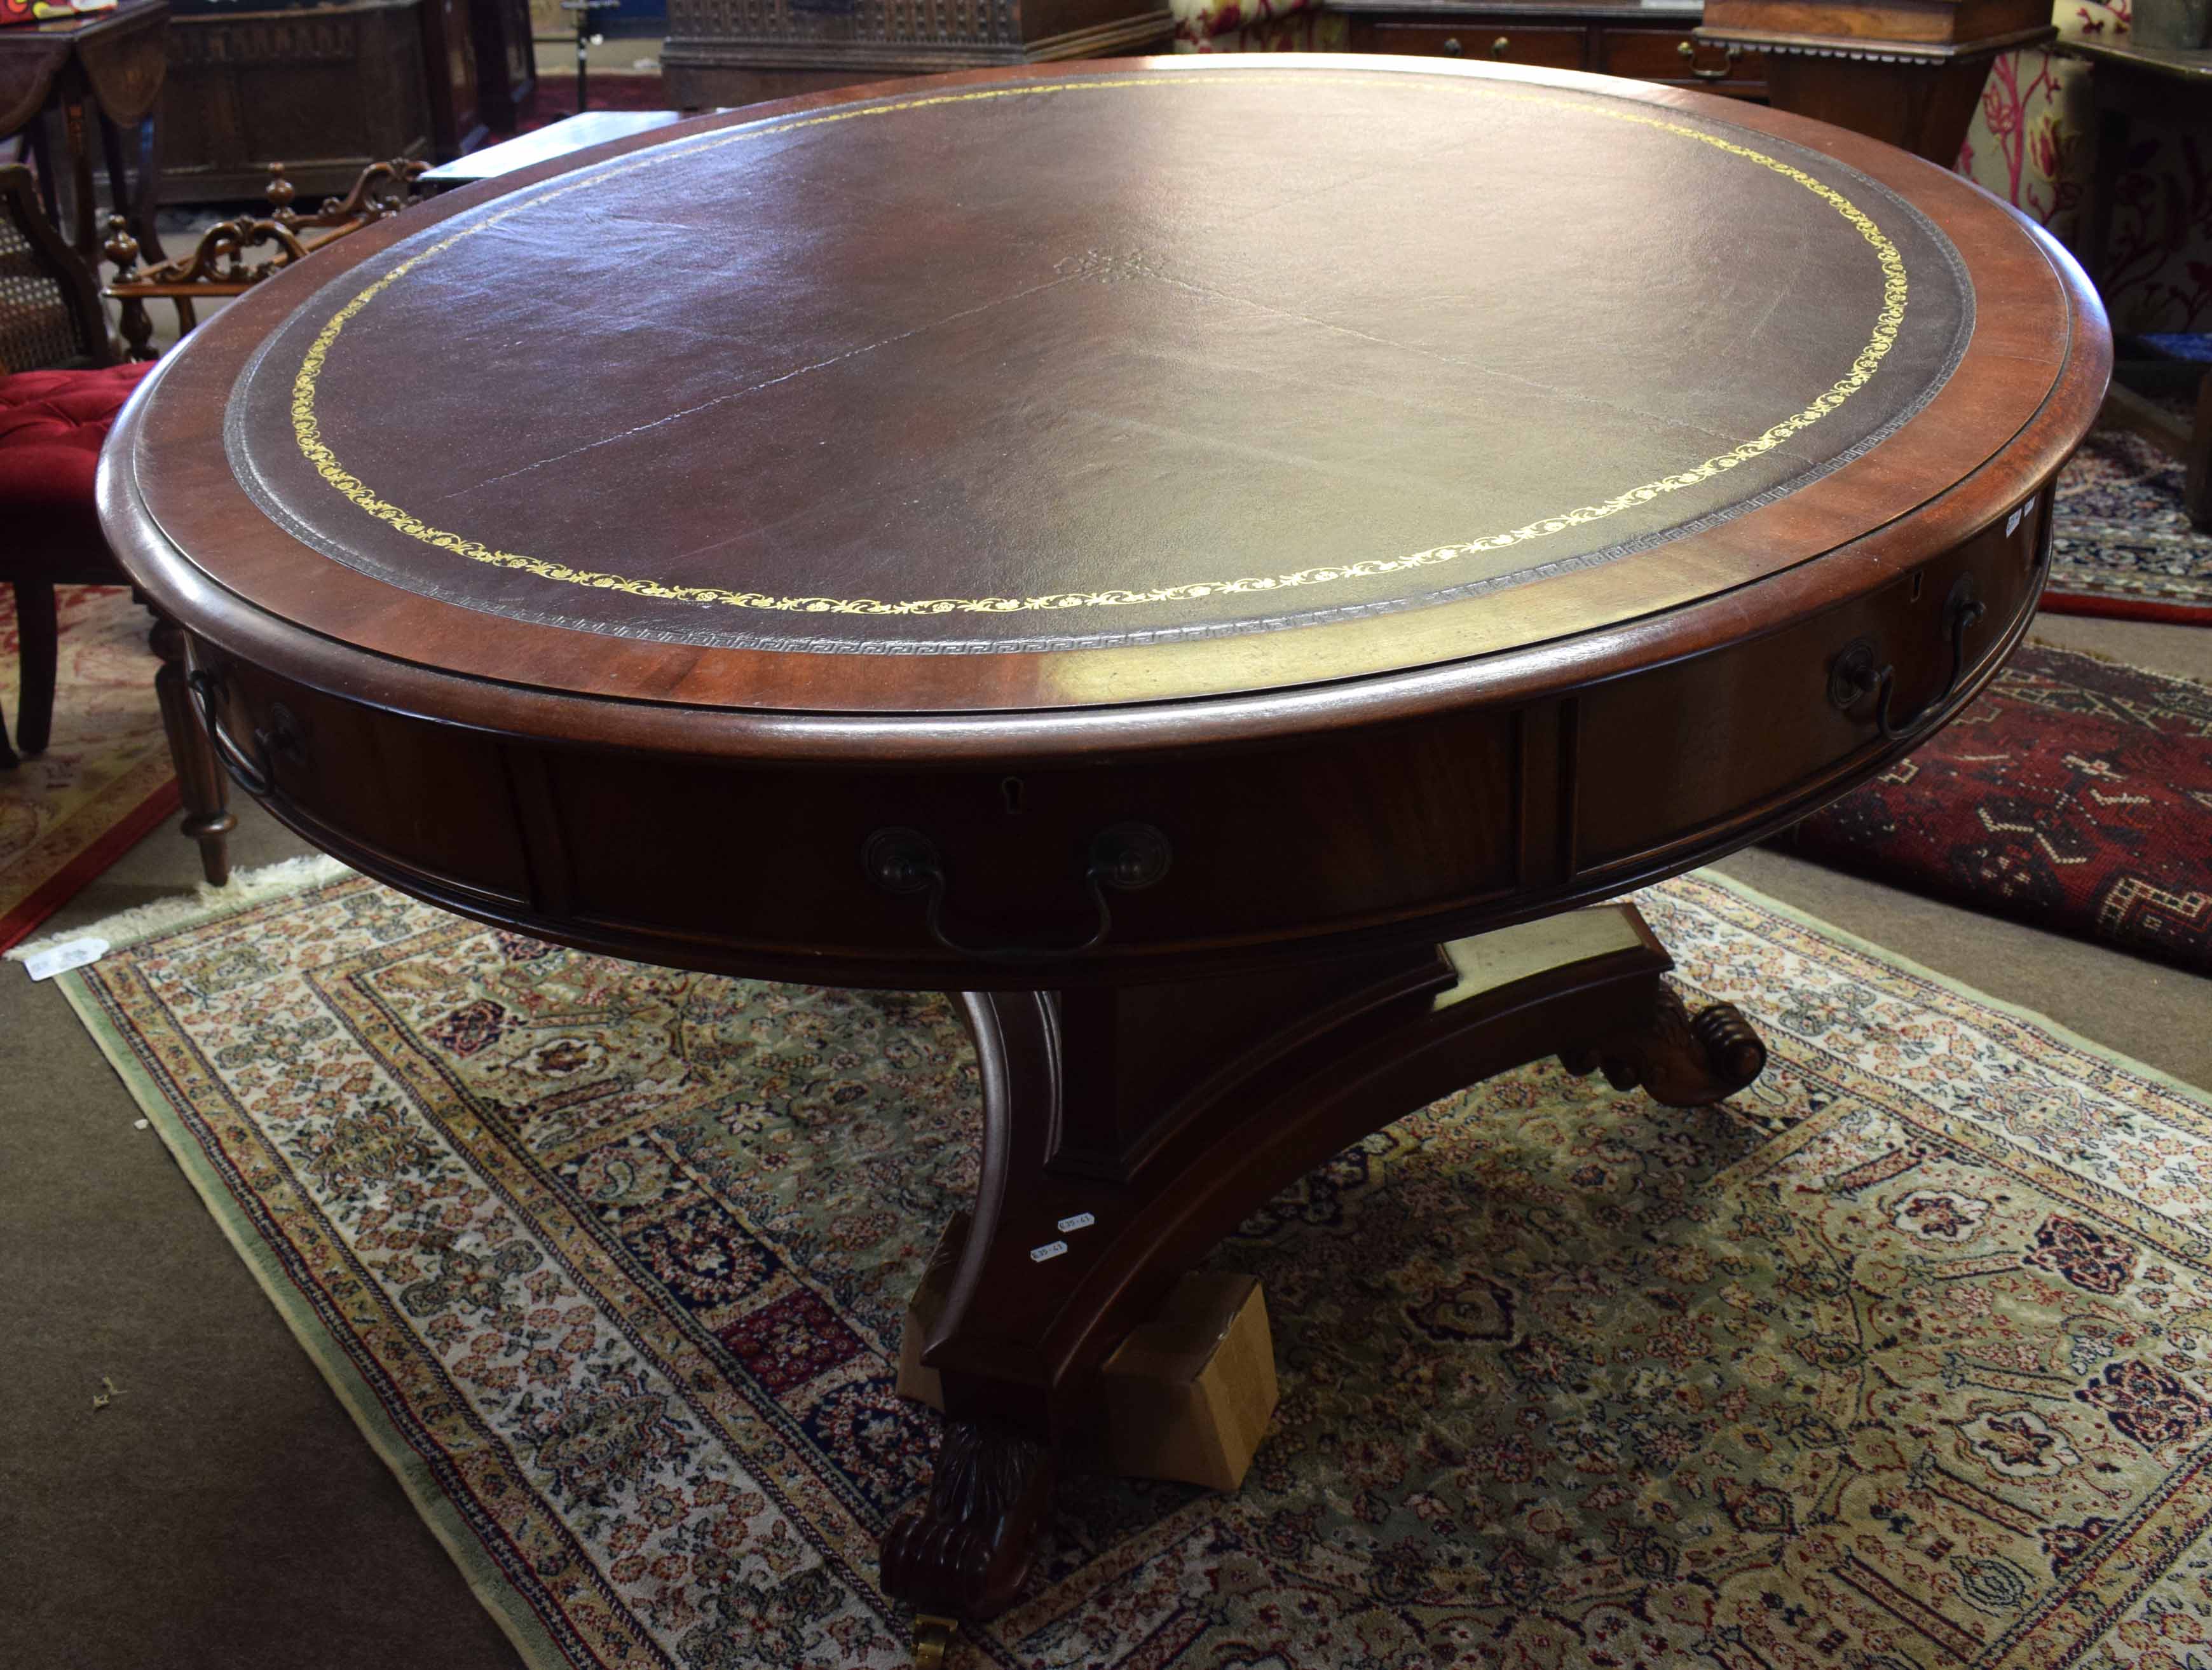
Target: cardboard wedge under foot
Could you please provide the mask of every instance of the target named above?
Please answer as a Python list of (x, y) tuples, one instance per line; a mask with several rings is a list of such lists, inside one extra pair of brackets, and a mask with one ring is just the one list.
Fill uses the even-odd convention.
[[(1154, 1317), (1132, 1333), (1101, 1371), (1101, 1401), (1105, 1422), (1098, 1450), (1106, 1467), (1121, 1474), (1181, 1480), (1227, 1491), (1238, 1488), (1275, 1408), (1279, 1394), (1264, 1297), (1256, 1278), (1200, 1271), (1183, 1277)], [(900, 1395), (942, 1409), (941, 1378), (921, 1362), (921, 1342), (943, 1308), (969, 1224), (964, 1212), (950, 1222), (905, 1316), (896, 1388)]]

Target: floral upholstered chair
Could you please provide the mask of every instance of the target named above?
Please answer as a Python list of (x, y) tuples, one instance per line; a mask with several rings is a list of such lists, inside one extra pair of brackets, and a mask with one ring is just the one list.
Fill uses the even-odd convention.
[(1179, 52), (1219, 52), (1265, 51), (1333, 52), (1347, 50), (1349, 22), (1344, 15), (1326, 11), (1318, 0), (1170, 0), (1176, 21), (1175, 50)]
[[(2142, 124), (2118, 180), (2101, 289), (2117, 330), (2129, 333), (2212, 331), (2212, 151), (2202, 135)], [(1995, 62), (1959, 163), (1961, 172), (2077, 246), (2081, 229), (2075, 225), (2094, 161), (2087, 86), (2093, 66), (2049, 48), (2002, 54)], [(2057, 0), (2053, 16), (2063, 39), (2126, 40), (2131, 24), (2132, 0)]]

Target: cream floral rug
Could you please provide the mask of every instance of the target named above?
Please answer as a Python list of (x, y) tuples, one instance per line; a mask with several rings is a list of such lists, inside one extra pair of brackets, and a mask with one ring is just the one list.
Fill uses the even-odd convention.
[[(1282, 1406), (1237, 1495), (1079, 1476), (1064, 1482), (1051, 1564), (1023, 1603), (959, 1649), (965, 1664), (1224, 1670), (1411, 1670), (1448, 1666), (1859, 1670), (2212, 1664), (2212, 1108), (2197, 1094), (1712, 878), (1690, 878), (1639, 899), (1694, 993), (1743, 1005), (1771, 1048), (1768, 1074), (1731, 1106), (1682, 1113), (1540, 1065), (1437, 1104), (1343, 1153), (1249, 1222), (1218, 1257), (1264, 1281), (1279, 1359)], [(285, 1317), (532, 1665), (844, 1670), (904, 1663), (904, 1621), (873, 1588), (875, 1538), (926, 1475), (932, 1418), (891, 1395), (899, 1314), (941, 1223), (973, 1187), (975, 1070), (945, 1000), (750, 983), (621, 964), (461, 921), (330, 866), (284, 896), (157, 926), (66, 981), (69, 997)]]

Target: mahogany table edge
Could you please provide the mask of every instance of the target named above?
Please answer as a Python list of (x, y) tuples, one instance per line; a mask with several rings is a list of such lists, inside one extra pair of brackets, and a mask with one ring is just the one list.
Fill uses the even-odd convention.
[[(2006, 502), (2062, 457), (2073, 407), (2085, 386), (2101, 384), (2107, 349), (2102, 343), (2073, 344), (2030, 428), (2040, 427), (2050, 438), (2040, 448), (2026, 446), (2016, 434), (2008, 435), (1993, 455), (1997, 469), (1980, 470), (1864, 535), (1861, 545), (1902, 569), (2008, 507)], [(1182, 738), (1212, 701), (1236, 702), (1236, 732), (1245, 738), (1297, 726), (1291, 710), (1334, 705), (1345, 690), (1361, 692), (1355, 707), (1364, 717), (1404, 696), (1400, 710), (1410, 714), (1437, 704), (1504, 696), (1516, 672), (1544, 668), (1557, 659), (1541, 642), (1455, 660), (1448, 652), (1421, 666), (1376, 673), (1316, 677), (1308, 686), (1314, 695), (1284, 695), (1279, 688), (1259, 697), (1256, 709), (1234, 688), (1158, 699), (1175, 714), (1167, 730)], [(1946, 173), (1907, 159), (1903, 154), (1805, 120), (1765, 111), (1746, 112), (1735, 103), (1681, 90), (1627, 83), (1574, 72), (1503, 71), (1490, 66), (1438, 65), (1433, 61), (1304, 54), (1319, 68), (1479, 76), (1534, 84), (1592, 88), (1619, 96), (1626, 90), (1649, 101), (1712, 114), (1737, 125), (1751, 125), (1796, 139), (1828, 138), (1849, 158), (1879, 154), (1980, 208), (2027, 232), (2062, 295), (2090, 293), (2063, 247), (2007, 208)], [(448, 194), (429, 207), (428, 216), (368, 231), (331, 256), (349, 264), (366, 258), (382, 245), (465, 208), (648, 145), (723, 126), (755, 125), (828, 103), (876, 98), (897, 83), (881, 83), (708, 118), (652, 136), (636, 136)], [(897, 729), (901, 749), (957, 753), (957, 734), (971, 731), (983, 749), (1048, 750), (1057, 738), (1085, 750), (1096, 744), (1098, 713), (1114, 706), (1106, 697), (1094, 701), (1079, 696), (1017, 713), (978, 719), (964, 715), (957, 703), (927, 702), (928, 717)], [(862, 708), (836, 717), (784, 711), (739, 716), (744, 703), (722, 701), (703, 704), (730, 714), (713, 725), (730, 733), (732, 748), (748, 754), (764, 750), (807, 756), (830, 757), (867, 753), (877, 725)], [(609, 740), (645, 747), (678, 738), (687, 750), (697, 745), (698, 718), (678, 689), (605, 707)], [(503, 729), (531, 728), (520, 710), (528, 703), (524, 680), (478, 669), (475, 677), (479, 695), (430, 679), (424, 683), (445, 714)], [(1695, 606), (1653, 610), (1620, 623), (1625, 665), (1644, 664), (1657, 648), (1651, 635), (1661, 624), (1681, 626), (1728, 613), (1725, 602), (1701, 616)], [(270, 313), (304, 295), (312, 279), (288, 273), (240, 305)], [(111, 527), (144, 527), (151, 519), (135, 490), (107, 498)], [(1113, 720), (1116, 746), (1150, 746), (1135, 709), (1152, 698), (1139, 695)], [(139, 393), (119, 428), (110, 464), (137, 432), (132, 416), (161, 397), (169, 367)], [(1188, 74), (1262, 73), (1279, 67), (1259, 63), (1224, 70), (1187, 58), (1130, 62)], [(1808, 552), (1796, 568), (1819, 570), (1829, 584), (1823, 603), (1837, 599), (1838, 576), (1852, 565), (1838, 564), (1826, 550)], [(386, 652), (376, 674), (377, 688), (389, 693), (413, 678), (403, 656)], [(1053, 71), (1054, 76), (1127, 73), (1129, 64), (1113, 61)], [(688, 709), (680, 724), (656, 721), (647, 710), (652, 703)], [(1007, 73), (986, 70), (944, 80), (946, 86), (962, 86)], [(1048, 707), (1064, 707), (1079, 714), (1070, 725), (1056, 726)], [(1146, 649), (1117, 649), (1102, 653), (1135, 665)], [(737, 652), (694, 649), (685, 653), (696, 661), (730, 656)], [(1336, 628), (1310, 628), (1287, 637), (1316, 641)], [(1011, 659), (1076, 660), (1091, 651)], [(567, 714), (550, 707), (550, 730), (563, 730)], [(359, 577), (333, 571), (331, 586), (356, 583)], [(1769, 578), (1782, 580), (1794, 570), (1784, 569)], [(1588, 653), (1588, 642), (1577, 645), (1577, 656)], [(212, 343), (220, 329), (202, 335)], [(160, 541), (149, 556), (159, 560)], [(545, 686), (548, 697), (564, 693)]]

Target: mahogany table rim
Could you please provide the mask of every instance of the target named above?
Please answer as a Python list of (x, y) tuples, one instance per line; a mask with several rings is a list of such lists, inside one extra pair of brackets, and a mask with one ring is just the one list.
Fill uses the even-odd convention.
[[(940, 951), (902, 951), (895, 956), (771, 950), (661, 927), (653, 950), (672, 965), (751, 979), (856, 989), (987, 992), (1115, 987), (1259, 975), (1297, 963), (1335, 963), (1408, 944), (1437, 944), (1609, 902), (1750, 846), (1790, 826), (1915, 750), (1972, 704), (2031, 631), (2036, 611), (2028, 607), (1990, 645), (1950, 693), (1905, 737), (1863, 747), (1824, 773), (1724, 820), (1577, 872), (1571, 883), (1547, 890), (1486, 891), (1315, 931), (1291, 941), (1261, 932), (1235, 938), (1149, 943), (1132, 951), (1109, 942), (1077, 960), (1048, 963), (994, 963)], [(584, 950), (635, 961), (641, 955), (635, 933), (621, 924), (577, 914), (555, 916), (389, 861), (381, 852), (273, 797), (264, 808), (299, 836), (362, 874), (467, 918)]]
[[(701, 757), (842, 762), (891, 756), (911, 764), (988, 759), (1015, 766), (1141, 751), (1186, 752), (1224, 745), (1261, 745), (1384, 719), (1411, 719), (1477, 704), (1508, 704), (1541, 689), (1559, 690), (1549, 679), (1568, 664), (1584, 672), (1583, 689), (1694, 654), (1698, 645), (1736, 622), (1744, 590), (1784, 598), (1786, 609), (1752, 637), (1767, 635), (1915, 566), (1887, 550), (1888, 528), (1828, 554), (1855, 561), (1856, 585), (1808, 564), (1694, 604), (1528, 647), (1358, 679), (1323, 681), (1268, 692), (1083, 708), (903, 714), (749, 709), (580, 695), (471, 677), (364, 650), (261, 610), (215, 580), (149, 523), (141, 523), (131, 571), (165, 608), (185, 612), (198, 635), (246, 659), (319, 689), (432, 722), (563, 744), (676, 751)], [(2008, 462), (1975, 472), (1985, 495), (1943, 496), (1944, 535), (1979, 525), (1982, 503), (2014, 500), (2034, 472)], [(2099, 405), (2111, 352), (2105, 342), (2096, 371), (2038, 413), (2034, 428), (2057, 428), (2079, 404)], [(103, 462), (100, 481), (103, 515), (126, 513), (136, 503), (122, 475)], [(133, 405), (117, 428), (130, 445), (143, 410)], [(1686, 641), (1655, 658), (1654, 643), (1677, 635)], [(2075, 272), (2069, 287), (2088, 291)]]
[[(1224, 744), (1259, 745), (1383, 717), (1411, 719), (1477, 702), (1508, 703), (1546, 687), (1547, 677), (1570, 662), (1585, 671), (1582, 689), (1695, 653), (1691, 646), (1655, 660), (1648, 649), (1677, 628), (1698, 640), (1733, 622), (1741, 606), (1735, 594), (1530, 647), (1415, 670), (1255, 694), (1082, 709), (899, 714), (750, 710), (590, 696), (470, 677), (368, 652), (316, 633), (314, 654), (301, 653), (302, 628), (258, 610), (216, 582), (149, 523), (142, 523), (132, 573), (165, 607), (186, 612), (210, 641), (307, 684), (417, 718), (503, 734), (536, 734), (552, 743), (574, 742), (577, 720), (587, 715), (593, 745), (676, 750), (711, 757), (840, 762), (896, 755), (906, 762), (1015, 761), (1039, 763), (1109, 751), (1182, 751)], [(1788, 607), (1765, 630), (1769, 633), (1910, 568), (1914, 562), (1887, 550), (1893, 526), (1830, 554), (1863, 564), (1863, 585), (1846, 585), (1808, 564), (1755, 585)], [(1985, 466), (1960, 488), (1978, 482), (1985, 490), (1967, 499), (1959, 489), (1938, 501), (1948, 531), (1975, 526), (1982, 503), (2014, 499), (2034, 472), (2011, 463)], [(2058, 428), (2081, 404), (2094, 410), (2108, 373), (2110, 341), (2037, 416), (2033, 428)], [(127, 481), (104, 463), (100, 477), (103, 513), (112, 517), (136, 507)], [(133, 409), (118, 426), (129, 445), (143, 411)], [(2069, 288), (2094, 295), (2069, 261)]]
[[(165, 363), (126, 410), (101, 471), (102, 511), (136, 572), (155, 594), (192, 595), (210, 640), (258, 653), (303, 629), (320, 638), (322, 667), (306, 681), (429, 718), (505, 731), (571, 736), (580, 712), (606, 744), (763, 757), (841, 759), (868, 756), (892, 744), (902, 758), (1053, 757), (1056, 750), (1142, 749), (1297, 735), (1327, 709), (1327, 722), (1511, 698), (1569, 659), (1599, 677), (1693, 651), (1713, 627), (1737, 621), (1744, 592), (1758, 586), (1777, 624), (1894, 576), (1950, 537), (1985, 522), (2057, 460), (2075, 406), (2102, 388), (2109, 343), (2063, 340), (2041, 404), (2015, 427), (1975, 442), (1981, 460), (1946, 490), (1905, 506), (1851, 542), (1793, 556), (1771, 571), (1688, 601), (1643, 607), (1594, 630), (1498, 649), (1430, 653), (1422, 634), (1450, 632), (1445, 616), (1482, 607), (1485, 598), (1431, 605), (1384, 616), (1385, 629), (1415, 643), (1400, 669), (1344, 674), (1310, 662), (1304, 676), (1162, 697), (1136, 685), (1068, 702), (946, 701), (928, 684), (951, 662), (970, 689), (991, 679), (975, 663), (1036, 664), (1103, 657), (1126, 669), (1142, 658), (1194, 651), (1219, 659), (1283, 654), (1269, 633), (1244, 634), (1188, 646), (894, 658), (898, 702), (855, 698), (776, 705), (712, 699), (714, 670), (748, 658), (776, 663), (788, 684), (793, 666), (864, 658), (671, 646), (530, 624), (526, 632), (591, 640), (597, 664), (658, 671), (622, 692), (532, 681), (511, 665), (430, 665), (380, 637), (374, 594), (410, 622), (428, 610), (465, 618), (454, 630), (481, 642), (516, 624), (406, 593), (313, 556), (317, 594), (356, 600), (342, 639), (337, 620), (271, 611), (222, 585), (184, 552), (222, 521), (235, 541), (244, 515), (302, 558), (307, 550), (262, 519), (231, 478), (198, 483), (224, 501), (202, 514), (150, 503), (137, 474), (115, 460), (138, 457), (143, 423), (173, 378), (228, 380), (233, 361), (187, 354)], [(781, 101), (617, 141), (447, 195), (423, 216), (373, 229), (331, 254), (349, 266), (453, 212), (647, 145), (896, 92), (912, 82), (889, 82)], [(1697, 94), (1571, 72), (1517, 72), (1506, 79), (1646, 99), (1810, 143), (1899, 190), (1897, 175), (1973, 192), (1954, 175), (1836, 129)], [(2031, 222), (2007, 210), (2045, 259), (2055, 316), (2068, 316), (2067, 297), (2092, 294), (2069, 255)], [(271, 325), (310, 292), (289, 273), (240, 306)], [(2033, 360), (1998, 337), (2005, 325), (1986, 307), (1952, 389), (1979, 352)], [(1430, 60), (1326, 59), (1366, 71), (1439, 74)], [(1091, 64), (1054, 75), (1126, 73), (1132, 66), (1184, 68), (1188, 58)], [(1756, 531), (1746, 526), (1803, 498), (1796, 495), (1713, 531), (1736, 542)], [(1305, 646), (1332, 632), (1374, 629), (1367, 621), (1281, 634)], [(1899, 432), (1937, 432), (1942, 395)], [(986, 70), (933, 79), (946, 86), (1036, 74)], [(1806, 490), (1812, 494), (1879, 458), (1887, 443)], [(1496, 67), (1446, 66), (1441, 72), (1498, 78)], [(342, 268), (319, 262), (318, 284)], [(1526, 597), (1556, 580), (1516, 588)]]

